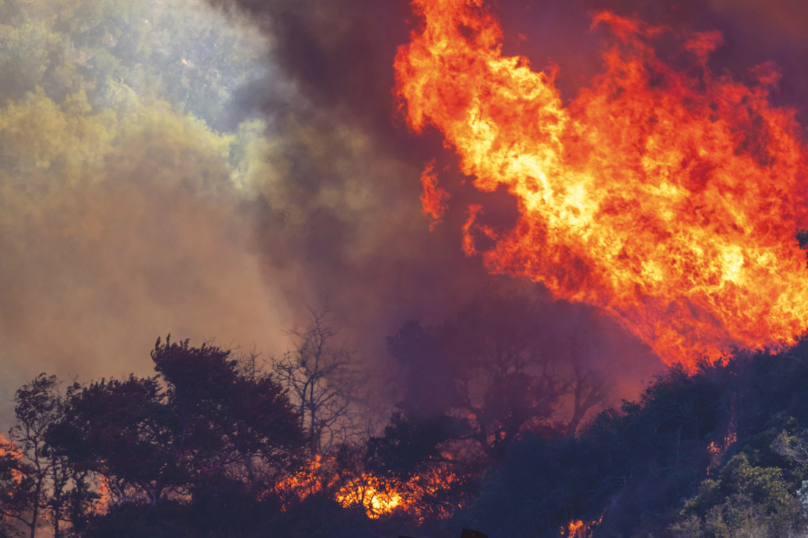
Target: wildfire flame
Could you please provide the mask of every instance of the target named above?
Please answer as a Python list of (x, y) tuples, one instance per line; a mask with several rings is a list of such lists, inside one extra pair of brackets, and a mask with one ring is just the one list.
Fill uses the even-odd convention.
[(336, 496), (337, 502), (346, 507), (358, 504), (363, 506), (367, 515), (372, 518), (377, 518), (383, 514), (389, 513), (402, 505), (402, 497), (396, 490), (382, 484), (380, 480), (375, 476), (364, 473), (361, 476), (351, 481), (340, 489)]
[[(273, 487), (273, 492), (280, 495), (285, 509), (293, 502), (302, 500), (310, 495), (321, 492), (329, 492), (338, 503), (345, 507), (361, 506), (368, 517), (375, 519), (398, 510), (405, 511), (418, 520), (423, 520), (426, 515), (424, 510), (429, 502), (427, 498), (438, 496), (443, 490), (450, 488), (460, 480), (449, 467), (437, 467), (426, 470), (422, 474), (411, 477), (407, 482), (388, 477), (380, 477), (368, 472), (342, 474), (329, 469), (334, 462), (331, 456), (324, 457), (318, 456), (297, 472), (283, 479)], [(429, 514), (433, 517), (444, 518), (450, 517), (454, 510), (462, 506), (450, 506), (432, 507)]]
[(592, 521), (574, 520), (570, 522), (566, 528), (562, 527), (561, 532), (562, 535), (567, 533), (567, 538), (588, 538), (592, 536), (593, 527), (597, 527), (601, 523), (604, 514), (603, 514), (596, 520)]
[(423, 171), (421, 177), (423, 192), (420, 199), (422, 204), (423, 212), (430, 220), (430, 231), (434, 230), (434, 226), (440, 222), (447, 208), (446, 200), (449, 198), (449, 194), (444, 190), (439, 187), (437, 183), (438, 179), (433, 170), (434, 165), (434, 161), (426, 165)]
[(546, 285), (557, 298), (588, 303), (603, 309), (646, 343), (668, 364), (679, 362), (692, 366), (700, 355), (714, 360), (734, 346), (764, 347), (790, 342), (805, 330), (808, 317), (808, 272), (794, 234), (805, 220), (805, 191), (797, 178), (806, 177), (806, 159), (793, 111), (770, 105), (769, 94), (779, 75), (766, 65), (753, 69), (749, 86), (711, 71), (706, 60), (722, 39), (718, 33), (675, 34), (684, 44), (676, 69), (656, 57), (654, 40), (674, 31), (602, 12), (593, 23), (609, 25), (616, 43), (603, 54), (606, 70), (566, 105), (554, 84), (554, 72), (532, 72), (525, 57), (502, 57), (500, 25), (479, 0), (413, 0), (414, 8), (425, 19), (396, 57), (397, 90), (409, 124), (417, 133), (432, 124), (456, 150), (462, 170), (479, 190), (492, 191), (503, 184), (518, 201), (520, 216), (514, 229), (500, 234), (475, 224), (484, 207), (470, 207), (464, 249), (476, 253), (474, 238), (480, 231), (495, 239), (495, 247), (482, 254), (489, 271), (527, 276)]
[[(19, 461), (23, 459), (23, 454), (21, 450), (16, 447), (14, 441), (9, 441), (0, 433), (0, 458), (8, 455), (11, 459)], [(24, 478), (24, 474), (17, 469), (12, 468), (11, 473), (12, 481), (17, 485), (21, 484)]]

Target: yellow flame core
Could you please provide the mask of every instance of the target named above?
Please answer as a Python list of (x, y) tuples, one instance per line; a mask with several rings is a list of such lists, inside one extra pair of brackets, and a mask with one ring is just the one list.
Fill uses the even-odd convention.
[(368, 517), (375, 518), (391, 512), (402, 505), (402, 497), (397, 491), (389, 486), (382, 485), (377, 477), (363, 473), (360, 477), (343, 486), (337, 494), (336, 499), (342, 506), (347, 507), (358, 504), (364, 506)]

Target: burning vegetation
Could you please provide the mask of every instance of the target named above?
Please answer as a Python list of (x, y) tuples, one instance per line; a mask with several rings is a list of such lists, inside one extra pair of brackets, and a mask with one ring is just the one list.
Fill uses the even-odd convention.
[[(603, 12), (592, 23), (610, 27), (614, 44), (602, 56), (606, 71), (566, 104), (554, 84), (555, 71), (534, 72), (525, 58), (503, 56), (501, 28), (482, 0), (416, 0), (413, 4), (422, 19), (409, 44), (402, 46), (396, 59), (397, 88), (409, 124), (417, 133), (433, 125), (457, 153), (461, 168), (481, 191), (493, 191), (502, 184), (518, 200), (519, 220), (510, 231), (499, 232), (475, 222), (486, 208), (470, 205), (463, 246), (469, 254), (477, 253), (474, 236), (486, 236), (496, 243), (482, 255), (490, 271), (528, 277), (547, 286), (556, 297), (596, 305), (645, 342), (668, 364), (682, 362), (693, 368), (698, 357), (716, 359), (733, 347), (760, 347), (791, 342), (806, 329), (808, 288), (805, 283), (805, 256), (793, 236), (805, 223), (805, 150), (793, 110), (771, 106), (768, 94), (780, 77), (772, 65), (761, 65), (748, 72), (749, 86), (710, 69), (707, 59), (721, 43), (721, 34), (680, 32)], [(655, 48), (661, 40), (680, 41), (682, 50), (669, 61), (661, 61)], [(425, 191), (424, 211), (432, 214), (441, 201), (433, 181)]]
[(312, 443), (291, 396), (252, 360), (211, 346), (192, 347), (186, 342), (158, 342), (152, 354), (158, 376), (73, 384), (63, 390), (55, 378), (41, 375), (15, 393), (17, 422), (0, 448), (0, 523), (5, 534), (43, 535), (49, 525), (56, 536), (94, 537), (199, 536), (289, 537), (332, 536), (456, 536), (461, 528), (479, 528), (486, 536), (575, 538), (622, 535), (679, 538), (751, 535), (776, 538), (808, 529), (805, 507), (808, 484), (808, 441), (805, 385), (808, 380), (808, 342), (803, 340), (783, 354), (741, 353), (711, 365), (704, 361), (692, 373), (675, 366), (647, 386), (639, 399), (594, 414), (572, 432), (569, 421), (541, 425), (529, 420), (512, 436), (505, 427), (518, 408), (503, 409), (497, 397), (482, 398), (479, 411), (504, 428), (481, 437), (482, 423), (473, 412), (416, 410), (402, 402), (383, 433), (331, 443)]
[[(224, 275), (247, 258), (271, 285), (305, 284), (316, 298), (336, 289), (335, 309), (308, 309), (304, 327), (285, 333), (291, 350), (274, 356), (158, 338), (148, 373), (65, 384), (44, 373), (15, 390), (14, 425), (0, 441), (0, 537), (21, 535), (87, 538), (384, 538), (403, 535), (425, 538), (463, 537), (534, 538), (789, 536), (808, 532), (808, 328), (806, 154), (797, 110), (772, 104), (780, 76), (772, 64), (757, 65), (740, 79), (710, 64), (723, 38), (601, 10), (591, 25), (608, 36), (600, 72), (573, 97), (562, 98), (559, 67), (535, 72), (526, 58), (504, 55), (502, 31), (491, 6), (482, 0), (414, 0), (412, 34), (384, 58), (389, 85), (364, 58), (380, 30), (342, 19), (337, 10), (389, 13), (370, 0), (235, 1), (271, 39), (250, 38), (273, 53), (290, 86), (244, 108), (270, 107), (265, 119), (225, 113), (228, 98), (259, 83), (236, 69), (256, 62), (234, 31), (185, 21), (180, 0), (136, 4), (10, 0), (0, 4), (0, 66), (10, 82), (0, 86), (0, 206), (16, 216), (0, 215), (0, 251), (21, 259), (29, 246), (50, 245), (45, 265), (64, 266), (66, 287), (102, 273), (127, 274), (129, 260), (145, 260), (137, 279), (161, 304), (226, 294), (193, 271), (200, 264), (178, 237), (200, 237)], [(41, 286), (22, 269), (0, 262), (0, 335), (25, 334), (32, 326), (17, 290)], [(133, 226), (149, 238), (91, 272), (84, 263)], [(630, 356), (653, 366), (648, 347), (669, 366), (637, 393)], [(359, 324), (350, 333), (380, 355), (369, 362), (339, 330), (341, 315)], [(211, 45), (178, 54), (184, 32)], [(196, 283), (176, 294), (165, 273), (177, 273)], [(75, 295), (90, 305), (122, 302), (112, 279), (106, 301)], [(429, 130), (437, 131), (455, 154), (448, 166)], [(248, 220), (253, 227), (250, 242), (230, 244)], [(392, 124), (396, 113), (425, 141)], [(391, 110), (391, 85), (400, 110)]]

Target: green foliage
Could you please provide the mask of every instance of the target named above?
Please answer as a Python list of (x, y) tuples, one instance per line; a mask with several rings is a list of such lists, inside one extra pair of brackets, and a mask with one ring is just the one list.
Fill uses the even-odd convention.
[[(21, 260), (26, 234), (54, 230), (57, 243), (69, 238), (87, 242), (99, 238), (98, 226), (81, 207), (102, 208), (119, 194), (131, 199), (143, 197), (139, 185), (156, 194), (181, 189), (203, 196), (233, 196), (266, 170), (262, 154), (267, 151), (264, 121), (249, 119), (231, 133), (216, 132), (212, 127), (230, 127), (228, 105), (236, 88), (258, 74), (258, 57), (264, 45), (245, 28), (227, 23), (223, 17), (195, 0), (5, 0), (0, 6), (0, 234), (6, 238), (7, 255)], [(143, 200), (140, 205), (150, 208), (155, 202)]]
[(258, 58), (262, 43), (255, 33), (228, 24), (203, 4), (187, 0), (150, 1), (94, 0), (69, 1), (13, 0), (4, 2), (0, 19), (0, 73), (4, 74), (0, 88), (0, 103), (18, 100), (36, 87), (42, 87), (49, 98), (60, 102), (67, 96), (84, 90), (95, 108), (104, 109), (111, 84), (119, 84), (131, 88), (142, 98), (167, 100), (180, 110), (186, 111), (212, 124), (220, 121), (234, 90), (259, 73)]
[(673, 536), (685, 538), (729, 538), (742, 536), (779, 537), (795, 534), (804, 528), (805, 521), (800, 501), (788, 492), (788, 483), (783, 479), (783, 469), (751, 466), (745, 454), (740, 454), (730, 459), (719, 474), (716, 480), (705, 480), (698, 495), (686, 503), (678, 522), (671, 526)]

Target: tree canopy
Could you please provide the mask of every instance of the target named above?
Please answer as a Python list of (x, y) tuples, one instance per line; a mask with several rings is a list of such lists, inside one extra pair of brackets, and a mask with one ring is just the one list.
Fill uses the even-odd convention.
[(165, 344), (159, 340), (151, 354), (158, 375), (150, 378), (131, 377), (121, 380), (102, 380), (83, 387), (75, 386), (69, 391), (63, 429), (56, 441), (59, 448), (79, 462), (106, 478), (121, 496), (133, 487), (143, 493), (152, 505), (173, 492), (185, 493), (205, 475), (256, 460), (278, 471), (289, 469), (297, 463), (297, 453), (305, 439), (296, 413), (282, 387), (273, 381), (270, 375), (247, 369), (227, 351), (214, 346), (190, 347), (188, 340), (174, 344), (167, 338)]

